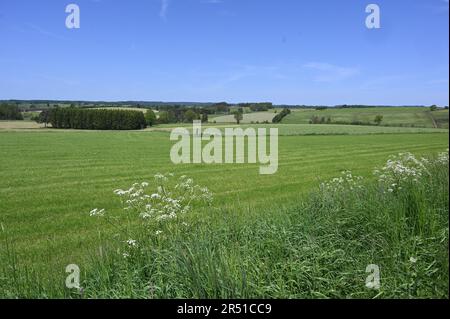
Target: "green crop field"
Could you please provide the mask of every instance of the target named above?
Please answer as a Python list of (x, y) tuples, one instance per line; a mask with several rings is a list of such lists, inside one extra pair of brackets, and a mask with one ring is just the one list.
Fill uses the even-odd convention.
[(449, 115), (448, 110), (440, 110), (432, 112), (427, 108), (411, 107), (381, 107), (379, 108), (358, 108), (336, 109), (317, 110), (301, 109), (295, 110), (283, 120), (283, 123), (290, 124), (307, 124), (313, 116), (325, 117), (326, 118), (330, 117), (332, 122), (343, 122), (350, 123), (354, 121), (360, 121), (366, 123), (374, 123), (375, 116), (382, 115), (383, 117), (382, 125), (397, 126), (437, 127), (444, 128), (448, 128)]
[[(450, 299), (449, 171), (448, 0), (412, 1), (289, 1), (167, 0), (107, 1), (0, 1), (0, 36), (4, 48), (0, 54), (0, 256), (0, 308), (6, 313), (1, 300), (146, 300), (150, 316), (160, 312), (178, 316), (216, 317), (223, 315), (282, 317), (282, 311), (301, 313), (304, 299), (370, 300)], [(15, 306), (13, 314), (24, 308)]]
[[(165, 129), (136, 132), (92, 132), (43, 130), (19, 131), (0, 130), (0, 221), (3, 231), (7, 233), (19, 264), (40, 273), (41, 278), (57, 278), (64, 275), (64, 267), (68, 264), (92, 265), (91, 257), (97, 253), (100, 239), (115, 230), (107, 224), (99, 228), (98, 221), (88, 216), (91, 208), (103, 208), (110, 212), (120, 213), (118, 200), (112, 191), (118, 188), (128, 188), (133, 182), (151, 181), (154, 174), (169, 172), (194, 178), (195, 182), (208, 187), (215, 196), (213, 211), (203, 210), (204, 218), (219, 218), (216, 222), (221, 225), (217, 210), (230, 211), (244, 217), (250, 213), (253, 218), (269, 210), (277, 217), (287, 207), (299, 205), (301, 199), (322, 182), (339, 175), (341, 171), (348, 170), (371, 179), (373, 169), (384, 164), (390, 155), (408, 151), (416, 155), (433, 154), (448, 148), (448, 131), (348, 126), (280, 125), (279, 166), (277, 174), (267, 176), (259, 175), (257, 164), (210, 165), (200, 164), (172, 165), (169, 156), (170, 148), (169, 133)], [(0, 259), (0, 279), (2, 267), (7, 270), (7, 261)]]

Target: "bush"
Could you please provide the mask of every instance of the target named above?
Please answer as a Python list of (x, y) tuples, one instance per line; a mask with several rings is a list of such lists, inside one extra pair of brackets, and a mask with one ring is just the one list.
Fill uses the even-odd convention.
[(146, 124), (151, 127), (152, 126), (156, 124), (157, 119), (155, 114), (153, 110), (150, 109), (146, 111), (145, 116)]
[(272, 123), (280, 123), (283, 119), (283, 118), (291, 113), (290, 109), (285, 108), (272, 119)]

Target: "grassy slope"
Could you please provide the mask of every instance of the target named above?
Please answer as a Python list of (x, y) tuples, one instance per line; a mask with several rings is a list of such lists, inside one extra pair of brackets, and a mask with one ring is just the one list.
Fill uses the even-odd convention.
[(448, 145), (448, 136), (444, 134), (421, 134), (342, 136), (286, 136), (280, 138), (279, 160), (280, 164), (278, 174), (271, 176), (258, 175), (258, 165), (187, 165), (175, 166), (170, 163), (169, 152), (171, 145), (166, 132), (69, 132), (53, 131), (49, 132), (0, 132), (0, 221), (10, 232), (20, 253), (29, 261), (48, 268), (55, 263), (64, 265), (81, 260), (85, 253), (92, 250), (92, 244), (98, 235), (97, 225), (86, 215), (89, 210), (96, 207), (110, 209), (117, 207), (112, 190), (127, 187), (134, 182), (149, 179), (156, 172), (172, 172), (192, 176), (196, 181), (209, 187), (216, 195), (216, 205), (239, 211), (254, 207), (278, 207), (279, 203), (296, 202), (299, 197), (320, 181), (338, 175), (340, 171), (348, 169), (364, 175), (370, 175), (373, 167), (382, 164), (389, 155), (404, 151), (411, 151), (419, 154), (444, 150)]
[[(283, 123), (290, 124), (304, 124), (308, 123), (312, 116), (316, 115), (322, 117), (331, 117), (332, 121), (337, 122), (350, 122), (354, 121), (373, 122), (376, 115), (383, 115), (383, 125), (388, 125), (397, 126), (401, 125), (408, 126), (414, 125), (418, 127), (434, 127), (427, 108), (399, 107), (388, 107), (384, 108), (347, 109), (329, 109), (320, 111), (312, 110), (295, 110), (283, 120)], [(439, 117), (444, 128), (446, 123), (448, 128), (448, 110), (440, 110), (432, 113), (433, 115)]]

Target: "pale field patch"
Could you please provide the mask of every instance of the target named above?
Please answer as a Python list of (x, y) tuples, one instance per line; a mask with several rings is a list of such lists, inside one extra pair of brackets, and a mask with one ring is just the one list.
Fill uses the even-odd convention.
[[(248, 124), (254, 122), (254, 123), (259, 122), (261, 123), (267, 121), (271, 124), (272, 120), (277, 114), (272, 111), (268, 111), (266, 112), (259, 112), (249, 113), (243, 114), (243, 119), (240, 123)], [(236, 121), (234, 117), (234, 115), (225, 115), (216, 117), (210, 119), (210, 121), (214, 121), (217, 123), (236, 123)]]

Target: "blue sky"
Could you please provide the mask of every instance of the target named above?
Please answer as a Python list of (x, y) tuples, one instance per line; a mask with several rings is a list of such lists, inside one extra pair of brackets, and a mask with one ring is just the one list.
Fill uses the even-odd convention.
[[(227, 101), (231, 102), (270, 101), (279, 104), (327, 104), (448, 105), (449, 54), (448, 31), (449, 5), (447, 0), (172, 0), (39, 0), (0, 0), (0, 99), (144, 100), (161, 101)], [(367, 29), (365, 6), (371, 3), (377, 3), (381, 9), (381, 29)], [(70, 3), (78, 4), (81, 12), (81, 29), (67, 29), (65, 7)]]

